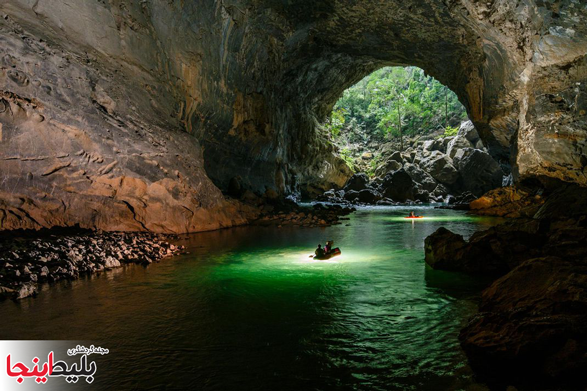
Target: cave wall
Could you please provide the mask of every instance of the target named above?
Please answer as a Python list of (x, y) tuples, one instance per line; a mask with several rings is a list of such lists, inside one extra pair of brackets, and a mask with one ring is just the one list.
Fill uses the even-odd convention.
[(334, 153), (333, 147), (316, 130), (316, 124), (324, 119), (344, 89), (379, 67), (394, 65), (417, 65), (458, 93), (494, 157), (511, 162), (516, 179), (562, 180), (587, 185), (586, 166), (587, 5), (579, 1), (370, 0), (364, 1), (337, 0), (297, 1), (275, 0), (216, 1), (176, 0), (58, 0), (47, 2), (32, 0), (0, 0), (0, 172), (0, 222), (3, 229), (79, 224), (91, 228), (185, 232), (217, 228), (246, 222), (255, 212), (222, 194), (231, 178), (239, 177), (242, 184), (261, 195), (271, 188), (282, 194), (297, 192), (308, 194), (343, 184), (351, 172)]

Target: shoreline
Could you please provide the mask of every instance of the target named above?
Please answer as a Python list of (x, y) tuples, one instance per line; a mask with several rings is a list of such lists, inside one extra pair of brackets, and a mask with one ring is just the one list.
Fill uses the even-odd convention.
[[(180, 235), (128, 231), (116, 232), (109, 232), (72, 227), (56, 227), (37, 230), (11, 230), (1, 231), (0, 242), (0, 301), (8, 299), (17, 300), (36, 296), (39, 292), (39, 284), (47, 283), (51, 284), (63, 280), (77, 280), (82, 276), (122, 267), (131, 264), (141, 264), (145, 265), (178, 255), (184, 251), (184, 247), (172, 244)], [(354, 208), (317, 204), (308, 209), (297, 205), (278, 208), (246, 224), (250, 226), (260, 225), (280, 227), (288, 225), (303, 227), (326, 227), (340, 223), (341, 219), (355, 210)]]
[(122, 267), (129, 264), (141, 264), (146, 265), (180, 254), (183, 250), (183, 246), (177, 246), (169, 242), (174, 236), (140, 232), (105, 232), (57, 228), (53, 230), (49, 229), (37, 232), (27, 231), (5, 231), (0, 240), (0, 300), (9, 299), (18, 300), (37, 295), (39, 291), (38, 285), (42, 283), (53, 283), (63, 280), (76, 280), (82, 276)]

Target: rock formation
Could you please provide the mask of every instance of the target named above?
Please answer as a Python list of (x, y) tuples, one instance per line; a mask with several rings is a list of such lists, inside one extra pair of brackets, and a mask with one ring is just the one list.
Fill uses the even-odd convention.
[(475, 202), (488, 207), (483, 211), (510, 214), (514, 207), (523, 210), (522, 217), (474, 234), (467, 242), (462, 237), (442, 228), (426, 239), (426, 262), (433, 268), (501, 277), (483, 292), (479, 313), (472, 317), (460, 335), (461, 343), (474, 369), (490, 382), (498, 380), (528, 388), (575, 389), (577, 384), (584, 384), (584, 374), (587, 367), (587, 333), (584, 326), (587, 312), (587, 199), (587, 189), (576, 186), (564, 186), (539, 198), (524, 191), (503, 188)]
[(284, 2), (274, 1), (138, 1), (0, 0), (0, 168), (0, 220), (2, 229), (76, 225), (93, 228), (181, 232), (211, 229), (246, 222), (248, 213), (241, 205), (222, 197), (232, 178), (241, 178), (243, 187), (258, 194), (314, 193), (344, 184), (351, 174), (330, 145), (317, 134), (315, 124), (326, 116), (343, 90), (373, 70), (390, 65), (418, 65), (458, 94), (493, 157), (511, 160), (516, 181), (538, 178), (547, 184), (550, 178), (587, 185), (585, 145), (587, 110), (586, 14), (583, 2), (572, 0), (549, 2), (530, 0), (518, 1), (369, 0), (356, 3), (329, 0)]
[[(358, 173), (352, 176), (341, 190), (343, 193), (328, 191), (318, 197), (318, 200), (333, 202), (344, 202), (343, 199), (352, 203), (369, 204), (381, 204), (382, 198), (386, 205), (392, 202), (451, 202), (458, 199), (468, 202), (503, 184), (504, 173), (500, 165), (488, 153), (480, 140), (471, 121), (466, 121), (461, 124), (458, 136), (438, 138), (433, 135), (425, 135), (430, 140), (420, 140), (420, 135), (415, 139), (405, 139), (406, 150), (402, 152), (397, 151), (399, 142), (390, 142), (381, 146), (377, 155), (379, 159), (375, 160), (374, 155), (368, 158), (373, 162), (382, 161), (375, 170), (375, 177), (372, 181), (366, 173)], [(363, 192), (362, 198), (353, 192)], [(452, 158), (448, 155), (448, 151), (454, 152)], [(473, 139), (476, 143), (470, 142), (469, 138)]]

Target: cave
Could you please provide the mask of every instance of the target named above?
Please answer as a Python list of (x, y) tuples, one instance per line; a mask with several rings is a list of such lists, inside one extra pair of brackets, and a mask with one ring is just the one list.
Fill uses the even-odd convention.
[[(440, 230), (426, 242), (426, 262), (453, 270), (449, 260), (459, 259), (461, 269), (480, 271), (467, 260), (489, 256), (473, 244), (481, 242), (495, 252), (514, 237), (526, 246), (514, 255), (499, 253), (507, 260), (522, 253), (547, 256), (549, 262), (532, 264), (537, 273), (568, 276), (585, 254), (557, 247), (553, 241), (580, 243), (587, 213), (583, 200), (587, 177), (587, 6), (578, 0), (391, 0), (242, 0), (204, 1), (182, 0), (120, 0), (56, 1), (12, 0), (0, 2), (0, 228), (2, 234), (58, 229), (113, 233), (188, 234), (246, 225), (259, 219), (266, 211), (291, 199), (314, 198), (328, 190), (343, 188), (353, 173), (319, 129), (344, 91), (374, 71), (391, 66), (416, 66), (456, 93), (490, 155), (511, 170), (514, 188), (493, 193), (513, 203), (498, 208), (501, 217), (570, 216), (566, 222), (542, 219), (508, 231), (473, 236), (470, 242)], [(510, 292), (513, 278), (484, 292), (483, 317), (476, 317), (479, 328), (499, 322), (500, 292)], [(552, 369), (557, 358), (577, 357), (585, 349), (585, 334), (577, 317), (572, 322), (573, 342), (553, 350), (547, 365)], [(476, 331), (470, 328), (464, 343), (475, 367), (483, 367)], [(503, 262), (486, 271), (505, 275), (519, 264)], [(489, 195), (470, 206), (485, 210), (494, 201)], [(209, 241), (222, 241), (222, 233), (208, 232)], [(492, 360), (510, 360), (495, 349)], [(577, 230), (560, 235), (565, 224)], [(562, 254), (571, 258), (551, 266)], [(556, 376), (574, 368), (556, 368)], [(320, 226), (321, 216), (307, 223)], [(308, 219), (304, 211), (296, 219)]]
[(315, 132), (316, 124), (324, 119), (344, 90), (378, 68), (391, 65), (416, 65), (456, 92), (493, 156), (510, 159), (515, 179), (559, 180), (585, 185), (585, 55), (582, 19), (586, 10), (576, 3), (451, 2), (397, 3), (370, 1), (359, 5), (334, 2), (225, 2), (204, 5), (192, 2), (121, 2), (50, 6), (18, 0), (2, 4), (3, 58), (2, 138), (3, 170), (1, 219), (5, 228), (32, 228), (78, 225), (85, 228), (144, 230), (159, 232), (193, 232), (241, 224), (247, 220), (247, 212), (223, 196), (232, 178), (242, 178), (243, 186), (260, 195), (270, 190), (282, 194), (342, 185), (349, 175)]

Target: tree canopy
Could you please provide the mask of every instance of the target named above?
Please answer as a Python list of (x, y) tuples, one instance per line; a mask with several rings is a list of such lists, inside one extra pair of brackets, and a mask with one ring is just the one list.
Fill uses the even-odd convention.
[(417, 67), (386, 67), (374, 72), (345, 91), (335, 106), (325, 128), (329, 130), (334, 139), (338, 138), (341, 134), (353, 138), (359, 134), (368, 134), (373, 137), (382, 139), (397, 138), (401, 136), (425, 133), (458, 125), (463, 120), (467, 118), (466, 110), (452, 91)]

